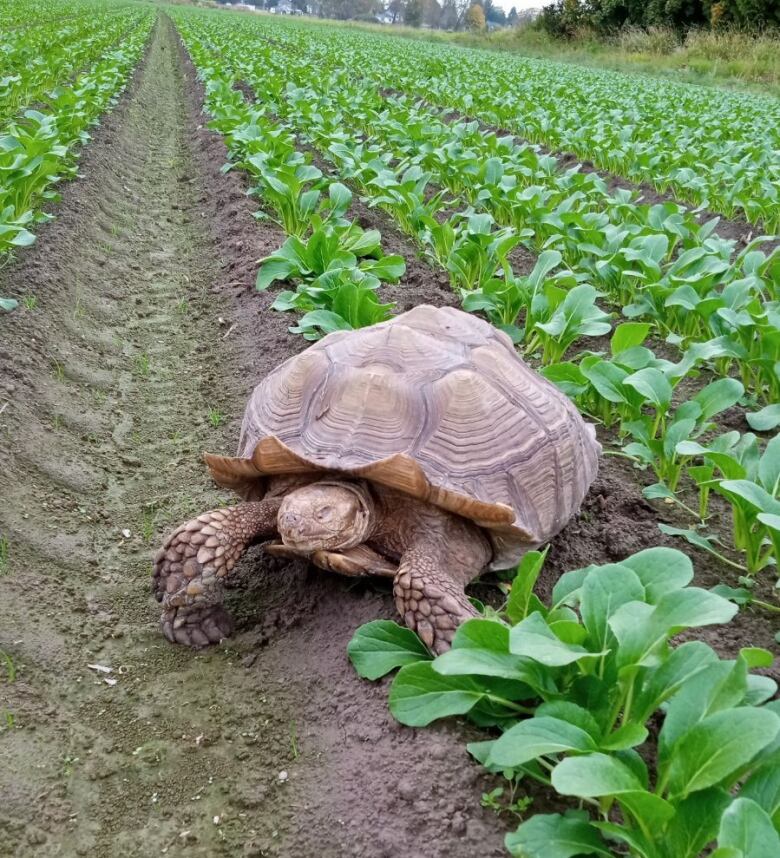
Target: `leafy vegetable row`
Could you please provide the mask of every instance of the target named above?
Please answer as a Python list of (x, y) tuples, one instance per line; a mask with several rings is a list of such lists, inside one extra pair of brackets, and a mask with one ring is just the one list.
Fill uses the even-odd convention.
[(89, 140), (88, 130), (117, 97), (138, 61), (151, 28), (152, 17), (148, 11), (139, 8), (135, 13), (135, 28), (124, 37), (121, 47), (106, 51), (90, 70), (79, 76), (70, 86), (58, 88), (51, 93), (44, 110), (28, 109), (6, 126), (0, 138), (0, 256), (17, 246), (27, 246), (35, 240), (30, 228), (36, 223), (48, 220), (49, 216), (40, 207), (59, 198), (54, 186), (61, 181), (75, 175), (79, 147)]
[[(451, 651), (432, 659), (414, 633), (386, 620), (361, 626), (350, 643), (349, 656), (360, 675), (372, 680), (401, 667), (390, 688), (390, 710), (401, 723), (418, 727), (447, 716), (464, 715), (481, 727), (499, 729), (499, 738), (469, 744), (469, 752), (489, 770), (513, 783), (537, 781), (580, 805), (564, 814), (534, 815), (505, 838), (510, 853), (525, 858), (564, 858), (576, 855), (613, 856), (613, 847), (636, 858), (696, 858), (716, 839), (718, 858), (768, 858), (780, 853), (780, 701), (772, 700), (777, 683), (749, 670), (771, 664), (772, 654), (759, 648), (743, 649), (735, 660), (722, 660), (707, 644), (694, 640), (672, 647), (669, 640), (683, 630), (730, 621), (737, 608), (716, 594), (690, 586), (694, 570), (686, 555), (668, 548), (651, 548), (615, 564), (586, 567), (561, 576), (547, 606), (532, 591), (545, 557), (534, 551), (523, 558), (503, 609), (463, 624), (456, 633)], [(655, 725), (658, 714), (664, 715), (660, 731)]]
[(223, 134), (234, 165), (248, 173), (256, 183), (253, 192), (271, 208), (288, 237), (280, 249), (264, 260), (258, 277), (258, 289), (265, 289), (277, 280), (298, 280), (297, 289), (280, 292), (272, 306), (275, 310), (297, 310), (305, 313), (291, 330), (313, 340), (335, 329), (348, 329), (373, 324), (387, 318), (393, 305), (380, 303), (377, 294), (381, 282), (397, 282), (406, 269), (401, 256), (383, 254), (378, 230), (365, 230), (345, 217), (352, 201), (351, 191), (341, 183), (330, 179), (297, 147), (296, 138), (269, 115), (266, 105), (248, 104), (243, 95), (233, 87), (234, 77), (227, 61), (214, 66), (215, 55), (206, 46), (184, 38), (206, 89), (205, 110), (214, 118), (209, 126)]
[(27, 3), (19, 4), (27, 7), (31, 22), (29, 26), (8, 30), (0, 34), (0, 54), (2, 61), (0, 72), (0, 127), (23, 107), (46, 102), (51, 89), (59, 85), (66, 85), (70, 77), (80, 70), (88, 68), (138, 22), (138, 10), (127, 6), (75, 2), (71, 1), (42, 16), (39, 4)]
[[(676, 345), (717, 338), (724, 373), (736, 362), (746, 388), (770, 402), (780, 398), (780, 353), (778, 299), (780, 295), (780, 250), (768, 255), (759, 250), (760, 238), (737, 254), (733, 243), (714, 236), (715, 220), (701, 226), (690, 212), (675, 204), (639, 205), (627, 190), (610, 194), (598, 175), (560, 169), (555, 160), (509, 138), (484, 132), (477, 123), (448, 124), (427, 109), (404, 98), (381, 98), (377, 87), (354, 81), (355, 66), (343, 71), (343, 56), (332, 57), (314, 83), (307, 75), (317, 57), (304, 52), (295, 63), (286, 49), (280, 57), (287, 74), (296, 72), (297, 92), (287, 87), (283, 96), (296, 101), (299, 121), (319, 120), (321, 141), (338, 139), (340, 146), (360, 145), (350, 130), (365, 135), (366, 145), (359, 150), (364, 164), (371, 163), (364, 150), (379, 156), (390, 147), (397, 166), (421, 166), (429, 178), (490, 213), (499, 224), (515, 227), (520, 240), (532, 243), (537, 251), (555, 248), (576, 276), (586, 278), (612, 298), (629, 318), (647, 318)], [(468, 285), (479, 293), (469, 301), (471, 307), (486, 310), (494, 322), (513, 330), (522, 301), (514, 282), (494, 278), (487, 290), (480, 281)], [(430, 239), (449, 250), (448, 233), (440, 237), (434, 228)], [(330, 115), (325, 115), (322, 92), (327, 88)]]
[(382, 85), (404, 90), (558, 150), (592, 160), (597, 166), (637, 181), (650, 181), (659, 191), (669, 191), (731, 217), (741, 214), (773, 233), (780, 229), (780, 105), (776, 99), (666, 82), (656, 79), (514, 56), (395, 38), (336, 28), (312, 27), (300, 21), (261, 24), (278, 40), (315, 42), (323, 56), (338, 55), (375, 75)]
[[(543, 279), (549, 271), (549, 257), (540, 260), (534, 272), (522, 281), (514, 276), (509, 256), (522, 237), (511, 228), (497, 228), (490, 214), (476, 214), (472, 207), (448, 215), (443, 194), (434, 192), (428, 187), (429, 174), (414, 166), (408, 170), (403, 163), (393, 164), (394, 154), (391, 149), (380, 158), (374, 153), (365, 153), (359, 141), (355, 146), (346, 133), (333, 130), (334, 115), (327, 113), (325, 96), (292, 85), (290, 69), (272, 56), (270, 47), (242, 42), (228, 29), (207, 29), (200, 20), (193, 28), (190, 18), (179, 22), (190, 46), (196, 51), (205, 50), (214, 58), (228, 56), (234, 68), (233, 75), (251, 84), (264, 106), (273, 111), (278, 121), (286, 121), (297, 130), (302, 130), (326, 158), (336, 165), (341, 175), (359, 186), (371, 204), (384, 208), (425, 250), (432, 260), (449, 272), (453, 287), (465, 297), (500, 277), (517, 285)], [(578, 284), (566, 273), (557, 276), (558, 284), (572, 286), (571, 295), (562, 288), (548, 290), (544, 313), (540, 312), (531, 343), (538, 342), (549, 354), (560, 356), (577, 336), (602, 334), (609, 330), (605, 313), (596, 307), (597, 290), (585, 283)], [(260, 273), (257, 283), (263, 288), (269, 282), (266, 273), (270, 259)]]

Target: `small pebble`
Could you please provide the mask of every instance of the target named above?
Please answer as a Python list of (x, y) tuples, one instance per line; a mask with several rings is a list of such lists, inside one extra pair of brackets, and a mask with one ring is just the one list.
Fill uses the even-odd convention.
[(407, 801), (413, 801), (417, 796), (417, 790), (413, 781), (405, 778), (398, 781), (397, 791), (402, 798)]

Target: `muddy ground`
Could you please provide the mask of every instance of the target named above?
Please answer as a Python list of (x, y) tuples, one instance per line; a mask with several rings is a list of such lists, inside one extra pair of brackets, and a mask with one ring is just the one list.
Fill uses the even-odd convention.
[[(360, 623), (396, 613), (385, 582), (357, 582), (249, 553), (228, 601), (239, 630), (223, 645), (198, 653), (167, 644), (158, 632), (158, 609), (148, 591), (152, 552), (173, 524), (229, 499), (205, 477), (200, 450), (233, 451), (246, 395), (265, 372), (306, 344), (286, 331), (290, 319), (268, 309), (273, 297), (252, 291), (258, 260), (283, 242), (280, 230), (251, 216), (255, 208), (240, 174), (219, 171), (228, 156), (220, 139), (202, 127), (201, 94), (167, 19), (160, 17), (143, 64), (119, 105), (96, 132), (81, 161), (81, 179), (66, 186), (56, 221), (39, 231), (38, 243), (0, 274), (0, 293), (27, 300), (0, 322), (0, 531), (9, 543), (0, 571), (0, 647), (7, 657), (0, 680), (0, 856), (31, 856), (360, 856), (364, 858), (499, 855), (506, 822), (479, 806), (480, 793), (494, 785), (465, 754), (468, 727), (454, 723), (417, 731), (395, 725), (386, 708), (387, 685), (359, 680), (346, 659), (346, 643)], [(642, 500), (637, 479), (625, 461), (609, 458), (577, 520), (555, 541), (542, 587), (548, 590), (558, 571), (592, 562), (612, 561), (660, 540), (658, 510)], [(772, 622), (747, 613), (727, 631), (707, 635), (725, 655), (748, 643), (772, 645)], [(391, 292), (401, 303), (451, 303), (440, 279), (416, 261), (402, 285)], [(708, 586), (725, 576), (707, 556), (695, 555), (700, 582)], [(550, 797), (537, 795), (532, 809), (544, 812)]]

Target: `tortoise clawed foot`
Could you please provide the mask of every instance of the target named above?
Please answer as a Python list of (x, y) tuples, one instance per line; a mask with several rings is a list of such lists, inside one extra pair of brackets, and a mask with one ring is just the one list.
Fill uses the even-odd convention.
[(199, 605), (189, 608), (171, 608), (164, 611), (161, 618), (161, 628), (164, 636), (171, 642), (198, 649), (217, 643), (231, 635), (234, 629), (234, 624), (231, 616), (220, 603), (216, 605)]

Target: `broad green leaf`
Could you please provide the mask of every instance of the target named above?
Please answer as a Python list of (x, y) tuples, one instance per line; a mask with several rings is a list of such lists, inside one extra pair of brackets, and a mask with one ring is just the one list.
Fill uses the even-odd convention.
[(680, 590), (663, 594), (659, 600), (655, 611), (658, 625), (678, 631), (688, 628), (729, 622), (737, 612), (736, 606), (719, 596), (701, 588), (687, 587)]
[(396, 255), (384, 256), (380, 259), (364, 263), (360, 267), (369, 272), (382, 282), (393, 283), (397, 282), (404, 274), (406, 267), (403, 257)]
[(776, 858), (780, 853), (780, 834), (776, 831), (768, 814), (757, 804), (749, 798), (739, 797), (724, 811), (718, 836), (719, 851), (723, 848), (737, 849), (746, 858)]
[(667, 486), (662, 483), (657, 483), (647, 486), (641, 491), (644, 498), (649, 500), (660, 499), (675, 499), (676, 495)]
[(672, 591), (685, 587), (693, 578), (693, 566), (689, 557), (678, 550), (659, 546), (642, 550), (621, 561), (620, 565), (628, 567), (634, 571), (644, 587), (647, 601), (653, 604), (657, 603), (662, 596)]
[(581, 588), (586, 576), (596, 566), (590, 566), (580, 569), (571, 571), (563, 574), (554, 585), (552, 595), (552, 601), (553, 605), (557, 606), (561, 604), (573, 604), (573, 600), (578, 599)]
[(425, 726), (434, 720), (454, 715), (465, 714), (484, 697), (485, 691), (470, 677), (446, 677), (434, 672), (431, 662), (419, 662), (406, 665), (398, 672), (390, 688), (389, 701), (390, 711), (398, 721), (409, 726)]
[(433, 664), (434, 671), (444, 676), (477, 675), (499, 677), (529, 683), (532, 688), (538, 685), (536, 664), (532, 662), (530, 670), (528, 664), (529, 660), (506, 652), (503, 653), (488, 649), (468, 648), (450, 650), (437, 657)]
[(774, 403), (764, 407), (760, 411), (746, 414), (746, 419), (751, 428), (757, 431), (764, 432), (770, 431), (780, 426), (780, 404)]
[(542, 552), (536, 551), (528, 551), (521, 560), (512, 583), (506, 609), (506, 613), (510, 621), (514, 624), (525, 618), (528, 613), (532, 592), (544, 563), (548, 548)]
[(725, 709), (705, 718), (694, 726), (676, 743), (669, 769), (669, 792), (684, 797), (693, 792), (721, 784), (728, 786), (732, 776), (773, 740), (780, 729), (780, 718), (771, 711), (749, 707), (740, 707), (732, 709)]
[(714, 840), (719, 829), (722, 813), (732, 800), (728, 792), (714, 788), (693, 793), (677, 805), (677, 811), (664, 833), (662, 843), (662, 854), (684, 858), (697, 858), (705, 847)]
[(628, 395), (622, 385), (628, 376), (627, 372), (614, 364), (603, 360), (590, 367), (581, 366), (582, 372), (602, 397), (611, 403), (628, 403)]
[[(758, 470), (760, 482), (770, 495), (776, 496), (780, 490), (780, 433), (768, 442), (768, 443), (761, 457)], [(780, 508), (776, 509), (766, 510), (766, 512), (776, 514), (780, 513)]]
[(596, 744), (590, 734), (579, 727), (557, 718), (536, 715), (513, 726), (495, 741), (490, 754), (490, 762), (501, 767), (514, 768), (541, 756), (563, 753), (567, 751), (587, 752), (596, 750)]
[(780, 502), (772, 497), (764, 488), (749, 480), (724, 480), (716, 487), (719, 492), (724, 494), (728, 497), (736, 497), (747, 510), (756, 514), (761, 512), (775, 514), (780, 514)]
[(589, 823), (587, 813), (570, 811), (564, 816), (557, 814), (537, 814), (519, 826), (516, 832), (507, 834), (505, 838), (505, 846), (515, 858), (573, 858), (592, 855), (603, 856), (613, 858), (613, 854), (607, 847), (597, 829)]
[(707, 420), (735, 404), (740, 399), (744, 392), (742, 384), (734, 378), (722, 378), (710, 383), (692, 398), (701, 406), (701, 420)]
[(586, 657), (598, 657), (604, 653), (589, 653), (581, 647), (568, 645), (559, 640), (550, 629), (541, 614), (533, 613), (510, 630), (510, 650), (513, 654), (526, 656), (550, 667), (567, 665)]
[(578, 757), (567, 757), (556, 766), (552, 773), (552, 784), (560, 794), (581, 797), (597, 797), (620, 794), (626, 792), (643, 790), (643, 786), (634, 773), (623, 763), (613, 756), (600, 753), (593, 753)]
[[(571, 398), (575, 398), (585, 392), (588, 388), (587, 380), (579, 366), (571, 362), (563, 362), (540, 367), (539, 372), (546, 378), (552, 382), (564, 393)], [(467, 305), (464, 299), (464, 310), (473, 308)], [(483, 309), (485, 307), (477, 307), (473, 309)]]
[(769, 815), (776, 827), (780, 827), (780, 765), (776, 763), (763, 766), (754, 771), (742, 787), (740, 793), (741, 797), (753, 799)]
[(325, 334), (340, 330), (353, 330), (352, 326), (343, 317), (336, 313), (325, 310), (314, 310), (304, 315), (299, 321), (297, 327), (293, 327), (289, 330), (296, 333), (305, 331), (307, 329), (319, 329)]
[(18, 307), (18, 301), (14, 299), (0, 297), (0, 312), (10, 312)]
[(623, 383), (635, 389), (661, 412), (665, 413), (671, 401), (672, 395), (672, 387), (665, 375), (655, 368), (645, 368), (625, 378)]
[(553, 268), (560, 264), (562, 260), (562, 256), (560, 252), (556, 250), (548, 250), (543, 251), (539, 256), (533, 270), (529, 276), (529, 280), (533, 288), (538, 287)]
[(36, 239), (35, 235), (26, 229), (23, 228), (18, 230), (15, 236), (10, 240), (10, 244), (21, 247), (27, 247), (32, 245)]
[(632, 322), (624, 322), (616, 326), (610, 341), (610, 347), (613, 355), (617, 355), (631, 348), (641, 345), (649, 333), (651, 326), (649, 323)]
[[(362, 230), (357, 234), (352, 233), (348, 238), (344, 239), (344, 244), (346, 248), (357, 257), (364, 257), (376, 254), (381, 254), (381, 235), (379, 231), (375, 229)], [(353, 224), (353, 229), (357, 228)]]
[(630, 722), (623, 725), (608, 736), (599, 744), (600, 750), (609, 751), (614, 751), (623, 750), (635, 747), (641, 744), (646, 740), (648, 733), (647, 729), (643, 726), (639, 724)]
[(398, 667), (422, 660), (430, 660), (430, 655), (416, 634), (394, 622), (383, 620), (376, 620), (359, 627), (347, 646), (348, 655), (358, 674), (366, 679), (376, 680)]
[(637, 576), (629, 567), (618, 564), (609, 564), (592, 569), (585, 578), (580, 595), (580, 608), (583, 622), (588, 632), (592, 649), (603, 650), (608, 649), (608, 641), (611, 636), (608, 630), (608, 620), (620, 606), (628, 602), (643, 601), (645, 597), (645, 589)]
[(647, 791), (631, 769), (614, 756), (600, 753), (565, 758), (553, 770), (551, 776), (552, 785), (560, 794), (586, 798), (613, 796), (633, 814), (643, 821), (646, 828), (661, 826), (674, 816), (674, 807), (662, 798)]
[(458, 627), (455, 633), (452, 644), (452, 649), (470, 648), (492, 650), (499, 653), (509, 653), (509, 626), (498, 620), (479, 617), (467, 620)]
[(601, 729), (594, 715), (586, 709), (568, 700), (554, 700), (540, 704), (536, 711), (536, 716), (544, 716), (566, 721), (570, 724), (577, 726), (586, 732), (596, 741), (600, 739)]
[(673, 650), (667, 659), (658, 666), (646, 670), (641, 677), (641, 685), (637, 694), (632, 711), (633, 717), (640, 723), (644, 723), (662, 703), (669, 699), (693, 677), (718, 660), (717, 655), (712, 648), (700, 641), (690, 641), (682, 644)]
[(772, 666), (774, 660), (774, 656), (769, 650), (758, 647), (744, 647), (740, 649), (740, 655), (745, 661), (749, 669), (762, 668), (768, 668)]
[(659, 737), (659, 761), (665, 765), (680, 738), (704, 718), (716, 712), (741, 705), (747, 691), (747, 664), (743, 659), (732, 661), (716, 660), (690, 676), (670, 701)]
[(728, 622), (738, 610), (737, 606), (723, 598), (701, 588), (687, 587), (665, 593), (651, 611), (647, 610), (649, 606), (639, 603), (628, 603), (617, 610), (609, 622), (612, 629), (619, 641), (618, 664), (623, 667), (633, 664), (644, 664), (669, 637), (687, 628)]
[(339, 214), (344, 214), (352, 201), (352, 193), (348, 187), (339, 182), (332, 182), (329, 186), (328, 191), (331, 208), (335, 212)]
[(301, 164), (295, 169), (296, 176), (301, 182), (305, 182), (315, 180), (321, 178), (322, 174), (321, 170), (312, 164)]
[(765, 513), (759, 513), (756, 519), (769, 529), (778, 532), (780, 535), (780, 515)]
[(262, 291), (266, 289), (276, 280), (285, 280), (293, 273), (297, 271), (292, 262), (284, 258), (271, 257), (268, 261), (264, 262), (258, 272), (256, 280), (256, 289)]
[[(747, 674), (747, 689), (741, 705), (759, 706), (772, 698), (777, 691), (777, 683), (772, 678), (758, 674)], [(742, 650), (739, 658), (744, 657), (742, 656)]]

